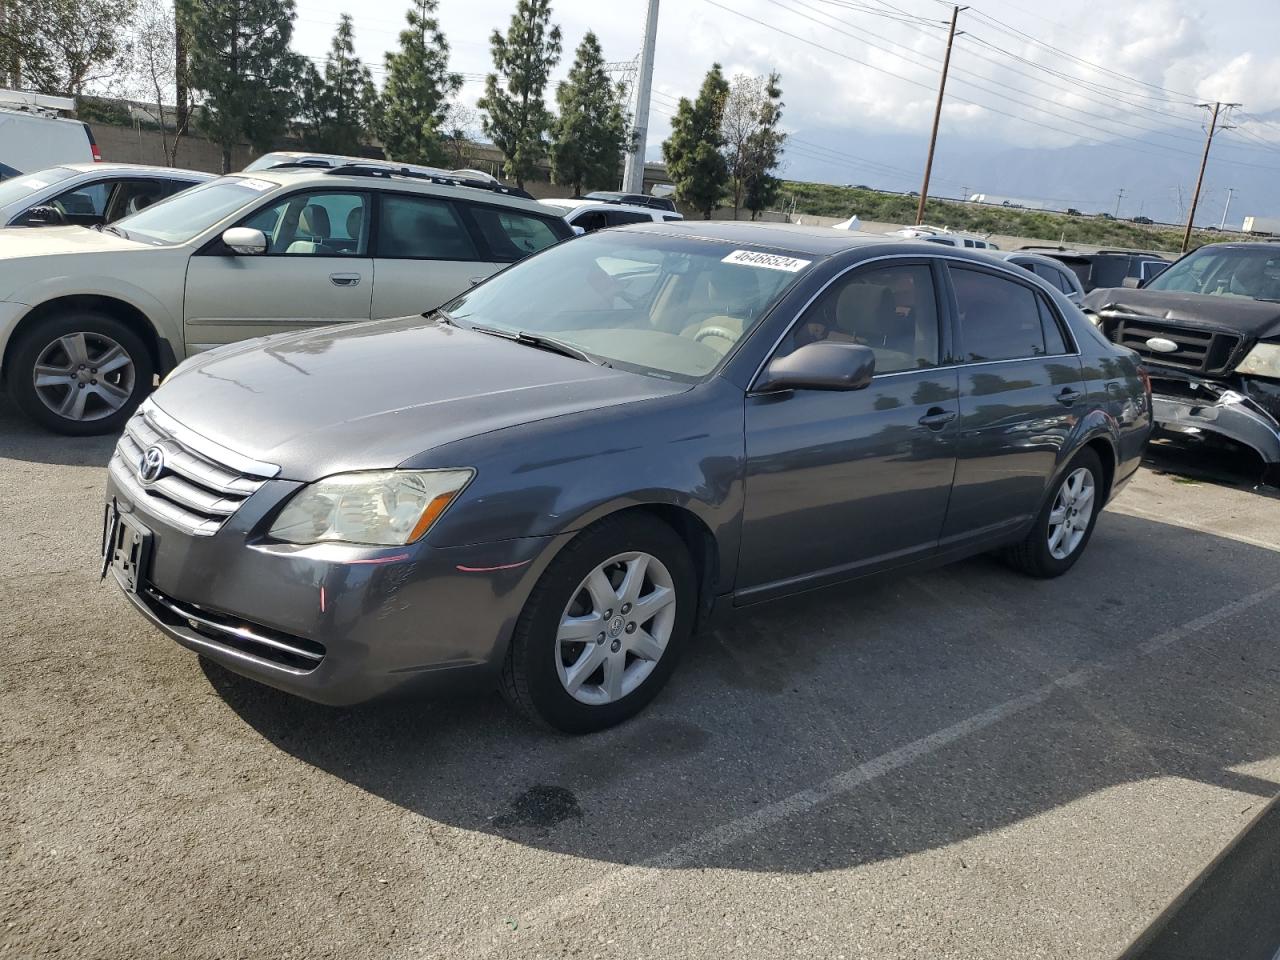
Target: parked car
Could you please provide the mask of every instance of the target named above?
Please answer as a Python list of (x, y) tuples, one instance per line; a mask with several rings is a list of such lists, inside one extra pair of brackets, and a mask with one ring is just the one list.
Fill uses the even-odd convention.
[(1027, 245), (1019, 248), (1020, 252), (1033, 252), (1052, 258), (1068, 266), (1076, 274), (1086, 294), (1098, 287), (1113, 287), (1127, 284), (1137, 285), (1150, 278), (1169, 265), (1170, 261), (1156, 254), (1139, 251), (1104, 249), (1091, 253), (1086, 253), (1062, 246)]
[(574, 234), (566, 223), (539, 204), (483, 187), (459, 187), (360, 164), (330, 169), (296, 168), (222, 177), (171, 197), (99, 231), (67, 227), (34, 231), (0, 230), (0, 377), (16, 405), (33, 420), (55, 431), (79, 435), (117, 431), (152, 387), (154, 374), (164, 375), (188, 354), (233, 341), (306, 326), (402, 315), (437, 306), (504, 266)]
[[(101, 157), (91, 128), (82, 121), (63, 118), (40, 110), (38, 102), (33, 102), (31, 110), (0, 107), (0, 163), (21, 173), (37, 171), (64, 164), (99, 161)], [(61, 101), (70, 109), (75, 103), (68, 98), (46, 98), (35, 95), (24, 95), (38, 101)], [(1, 95), (11, 91), (0, 91), (0, 104), (10, 104), (10, 98)]]
[(31, 227), (74, 225), (86, 227), (102, 226), (137, 212), (173, 194), (215, 178), (212, 174), (180, 169), (116, 163), (67, 164), (23, 175), (0, 184), (0, 226)]
[(684, 220), (681, 214), (668, 212), (661, 208), (628, 205), (604, 201), (595, 201), (584, 199), (544, 199), (539, 202), (550, 208), (565, 219), (567, 223), (583, 232), (591, 232), (609, 227), (646, 222), (665, 222)]
[(1141, 215), (1134, 217), (1132, 222), (1136, 224), (1145, 225), (1152, 225), (1154, 221), (1151, 218)]
[(908, 239), (915, 239), (947, 246), (989, 250), (999, 250), (998, 245), (976, 234), (954, 231), (948, 228), (925, 225), (905, 227), (896, 231), (891, 231), (886, 235)]
[(593, 191), (583, 195), (583, 199), (623, 204), (631, 206), (648, 207), (673, 213), (677, 211), (674, 200), (669, 196), (648, 195), (640, 193), (630, 193), (615, 191)]
[(1269, 482), (1280, 483), (1280, 243), (1238, 242), (1203, 246), (1177, 261), (1140, 289), (1108, 288), (1091, 291), (1086, 304), (1097, 314), (1102, 331), (1111, 339), (1138, 352), (1151, 371), (1155, 420), (1164, 430), (1192, 437), (1219, 436), (1255, 450), (1262, 459)]
[(1024, 251), (1013, 251), (993, 254), (998, 257), (1030, 271), (1061, 292), (1078, 308), (1084, 304), (1085, 293), (1078, 277), (1073, 271), (1060, 262), (1050, 257)]
[(1022, 270), (970, 251), (856, 236), (818, 227), (702, 222), (621, 226), (550, 248), (461, 295), (435, 314), (284, 335), (196, 356), (177, 369), (130, 422), (108, 467), (105, 563), (139, 612), (178, 642), (233, 671), (313, 700), (345, 704), (422, 683), (454, 688), (471, 679), (495, 681), (528, 714), (562, 731), (593, 731), (632, 716), (663, 687), (694, 630), (719, 610), (877, 573), (1003, 548), (1015, 566), (1036, 577), (1060, 576), (1082, 556), (1104, 504), (1134, 474), (1151, 427), (1148, 394), (1135, 353), (1109, 343), (1067, 299)]

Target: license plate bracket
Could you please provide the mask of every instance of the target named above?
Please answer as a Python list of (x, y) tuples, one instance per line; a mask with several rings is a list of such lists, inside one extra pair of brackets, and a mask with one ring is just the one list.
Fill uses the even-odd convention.
[(147, 570), (152, 542), (152, 532), (130, 516), (120, 511), (114, 500), (107, 505), (104, 519), (102, 577), (110, 569), (122, 588), (129, 593), (136, 594)]

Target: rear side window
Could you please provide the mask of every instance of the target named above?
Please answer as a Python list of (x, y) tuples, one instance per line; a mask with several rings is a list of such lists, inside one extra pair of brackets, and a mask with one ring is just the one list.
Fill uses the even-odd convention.
[(961, 353), (966, 362), (978, 362), (1036, 357), (1046, 355), (1046, 346), (1037, 294), (1027, 286), (990, 274), (968, 269), (950, 267), (958, 308)]
[(1068, 345), (1062, 331), (1061, 326), (1051, 306), (1043, 297), (1036, 297), (1041, 319), (1041, 324), (1047, 355), (1062, 355), (1070, 352)]
[(562, 237), (545, 219), (517, 211), (474, 205), (469, 210), (496, 259), (515, 261), (557, 243)]
[(599, 211), (589, 211), (579, 216), (573, 221), (573, 225), (581, 228), (587, 232), (591, 232), (597, 230), (602, 229), (608, 226), (608, 222), (604, 213)]
[(1064, 281), (1061, 272), (1057, 269), (1041, 263), (1034, 263), (1029, 267), (1033, 272), (1054, 287), (1065, 292)]
[(648, 215), (633, 212), (623, 211), (611, 211), (606, 214), (607, 221), (610, 226), (615, 226), (645, 222), (652, 222), (652, 217)]
[(433, 198), (398, 195), (382, 195), (376, 250), (376, 257), (386, 259), (428, 259), (474, 261), (480, 259), (477, 248), (461, 219), (450, 202)]

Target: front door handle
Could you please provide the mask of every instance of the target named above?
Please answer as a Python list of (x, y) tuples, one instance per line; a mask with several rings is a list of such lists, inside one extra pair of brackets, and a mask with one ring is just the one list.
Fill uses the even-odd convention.
[(1083, 397), (1082, 392), (1069, 387), (1064, 387), (1056, 396), (1057, 401), (1065, 406), (1070, 406)]
[(918, 420), (919, 424), (935, 431), (940, 430), (957, 417), (957, 413), (940, 407), (932, 407)]
[(359, 285), (361, 279), (361, 275), (357, 273), (334, 273), (329, 275), (331, 281), (335, 286), (352, 287)]

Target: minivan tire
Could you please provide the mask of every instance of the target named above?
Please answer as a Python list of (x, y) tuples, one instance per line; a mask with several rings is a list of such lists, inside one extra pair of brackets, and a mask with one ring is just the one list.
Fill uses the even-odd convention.
[[(535, 585), (516, 624), (501, 675), (501, 689), (509, 702), (536, 722), (564, 733), (581, 734), (604, 730), (635, 715), (653, 699), (668, 680), (692, 634), (697, 596), (697, 577), (687, 547), (677, 533), (662, 520), (639, 512), (602, 520), (584, 530), (553, 559)], [(583, 704), (569, 693), (558, 672), (555, 658), (562, 655), (558, 638), (561, 622), (585, 578), (609, 559), (625, 553), (644, 553), (657, 560), (670, 579), (675, 598), (674, 622), (665, 647), (650, 672), (632, 691), (609, 703)]]
[[(92, 309), (73, 309), (46, 317), (21, 334), (11, 353), (6, 369), (7, 388), (13, 403), (31, 420), (51, 431), (70, 436), (87, 436), (119, 432), (153, 387), (155, 368), (151, 353), (144, 341), (129, 326), (112, 316)], [(113, 411), (91, 419), (74, 419), (59, 415), (42, 400), (33, 382), (34, 369), (41, 356), (59, 339), (74, 334), (84, 334), (91, 350), (112, 341), (126, 353), (132, 365), (129, 393), (123, 404)], [(93, 403), (97, 409), (99, 401), (94, 398)]]
[[(1056, 478), (1044, 505), (1027, 535), (1021, 542), (1009, 548), (1005, 555), (1012, 566), (1031, 576), (1045, 579), (1059, 576), (1071, 569), (1085, 551), (1092, 536), (1098, 517), (1105, 503), (1105, 480), (1100, 459), (1094, 450), (1086, 447), (1078, 452)], [(1066, 482), (1079, 470), (1088, 470), (1092, 480), (1092, 493), (1091, 513), (1081, 539), (1066, 557), (1055, 557), (1050, 548), (1050, 517)]]

